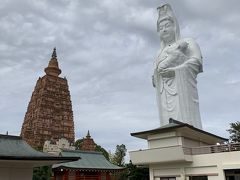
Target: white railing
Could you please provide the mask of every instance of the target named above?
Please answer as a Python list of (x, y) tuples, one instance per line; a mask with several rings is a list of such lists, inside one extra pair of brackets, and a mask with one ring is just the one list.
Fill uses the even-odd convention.
[(184, 154), (189, 155), (207, 154), (214, 153), (230, 152), (232, 151), (240, 151), (240, 143), (235, 143), (233, 144), (225, 144), (209, 146), (193, 147), (183, 147)]

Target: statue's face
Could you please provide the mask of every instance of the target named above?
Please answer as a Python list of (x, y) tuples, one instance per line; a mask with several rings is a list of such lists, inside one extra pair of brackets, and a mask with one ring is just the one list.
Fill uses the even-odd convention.
[(159, 24), (159, 33), (162, 40), (167, 43), (173, 41), (175, 38), (175, 28), (173, 22), (170, 20), (167, 19), (162, 21)]

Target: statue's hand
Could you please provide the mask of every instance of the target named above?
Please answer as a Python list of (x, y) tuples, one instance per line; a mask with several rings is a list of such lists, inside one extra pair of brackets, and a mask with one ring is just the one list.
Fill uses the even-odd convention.
[(164, 70), (164, 68), (160, 67), (158, 67), (157, 70), (157, 72), (162, 73)]
[(175, 69), (175, 67), (171, 67), (171, 68), (162, 69), (160, 73), (164, 73), (162, 74), (167, 73), (175, 72), (176, 67)]
[(163, 69), (160, 71), (159, 72), (162, 76), (163, 77), (174, 77), (175, 75), (175, 68), (165, 68), (167, 69)]
[(156, 65), (158, 65), (157, 67), (158, 71), (162, 71), (162, 69), (167, 69), (171, 70), (170, 68), (176, 67), (180, 65), (184, 62), (186, 58), (180, 50), (174, 50), (170, 52), (169, 53), (166, 59), (165, 59), (159, 63)]

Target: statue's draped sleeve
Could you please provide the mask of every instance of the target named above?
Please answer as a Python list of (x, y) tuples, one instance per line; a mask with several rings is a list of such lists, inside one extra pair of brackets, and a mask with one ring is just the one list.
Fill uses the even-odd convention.
[(200, 127), (201, 129), (201, 124), (199, 108), (199, 101), (197, 87), (197, 75), (203, 71), (202, 66), (202, 58), (199, 46), (195, 42), (194, 40), (190, 39), (186, 39), (186, 41), (189, 45), (189, 47), (186, 61), (175, 70), (175, 75), (177, 90), (178, 91), (179, 103), (178, 107), (179, 107), (177, 118), (184, 122), (190, 123), (196, 127)]
[(156, 65), (154, 72), (154, 82), (156, 86), (158, 103), (159, 109), (160, 117), (162, 121), (162, 125), (168, 123), (168, 119), (172, 118), (195, 126), (201, 128), (201, 122), (200, 117), (198, 97), (197, 86), (197, 74), (202, 72), (202, 61), (200, 49), (193, 39), (183, 39), (176, 42), (177, 46), (183, 42), (188, 42), (188, 48), (185, 55), (185, 61), (181, 64), (173, 68), (174, 72), (174, 76), (168, 78), (164, 78), (157, 70)]

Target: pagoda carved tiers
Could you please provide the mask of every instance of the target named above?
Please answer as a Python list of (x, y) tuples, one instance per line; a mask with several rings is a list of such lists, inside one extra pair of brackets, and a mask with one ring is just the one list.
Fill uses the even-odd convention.
[(47, 68), (45, 70), (46, 75), (39, 78), (37, 82), (27, 109), (21, 131), (21, 136), (27, 143), (33, 147), (38, 149), (42, 149), (45, 141), (47, 140), (56, 141), (61, 138), (65, 138), (71, 143), (73, 143), (75, 135), (74, 132), (74, 127), (72, 105), (71, 101), (70, 96), (67, 79), (59, 77), (61, 71), (59, 68), (57, 59), (56, 48), (54, 48), (53, 53)]

